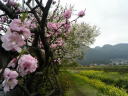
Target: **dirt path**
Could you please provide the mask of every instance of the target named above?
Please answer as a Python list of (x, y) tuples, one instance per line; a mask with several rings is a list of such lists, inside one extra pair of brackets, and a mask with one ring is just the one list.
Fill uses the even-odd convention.
[(75, 83), (74, 81), (72, 87), (73, 92), (74, 90), (75, 96), (88, 96), (83, 92), (84, 91), (79, 88), (78, 87)]

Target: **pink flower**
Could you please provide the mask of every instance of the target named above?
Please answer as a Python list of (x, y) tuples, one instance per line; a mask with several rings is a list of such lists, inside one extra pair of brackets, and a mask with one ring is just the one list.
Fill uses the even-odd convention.
[(63, 18), (69, 19), (71, 16), (72, 12), (69, 8), (69, 10), (66, 10), (63, 15), (65, 17)]
[(29, 28), (31, 23), (28, 24), (28, 22), (24, 23), (23, 21), (22, 23), (20, 19), (14, 19), (10, 24), (10, 28), (12, 32), (16, 32), (23, 35), (25, 38), (26, 39), (30, 37), (31, 35), (30, 29)]
[(22, 37), (22, 36), (15, 32), (12, 33), (8, 31), (6, 34), (1, 37), (2, 42), (3, 42), (2, 46), (5, 50), (10, 51), (10, 50), (15, 51), (21, 52), (19, 51), (21, 51), (21, 47), (26, 44), (25, 43), (25, 42)]
[(85, 10), (84, 12), (83, 10), (79, 12), (78, 15), (79, 17), (83, 17), (85, 14)]
[(36, 59), (29, 54), (30, 55), (22, 55), (18, 62), (18, 68), (17, 69), (22, 77), (30, 73), (34, 72), (37, 68), (37, 59)]
[(4, 88), (4, 92), (7, 92), (11, 90), (9, 89), (13, 89), (18, 83), (18, 80), (15, 79), (18, 77), (18, 73), (15, 71), (9, 70), (11, 69), (6, 68), (3, 75), (4, 76), (4, 80), (2, 84)]
[(9, 80), (12, 79), (16, 79), (18, 77), (18, 73), (15, 71), (10, 70), (9, 68), (6, 68), (3, 75), (5, 79)]

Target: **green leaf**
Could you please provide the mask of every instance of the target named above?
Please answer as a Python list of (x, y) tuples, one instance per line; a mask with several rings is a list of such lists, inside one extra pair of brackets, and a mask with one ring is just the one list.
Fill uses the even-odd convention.
[(20, 18), (22, 22), (28, 17), (28, 13), (22, 13), (20, 17)]

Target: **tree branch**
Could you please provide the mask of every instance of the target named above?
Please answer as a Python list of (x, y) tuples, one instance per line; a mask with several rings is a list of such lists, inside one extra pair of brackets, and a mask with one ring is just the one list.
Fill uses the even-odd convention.
[(41, 9), (43, 12), (44, 8), (41, 3), (37, 0), (35, 0), (38, 5)]
[(5, 11), (5, 15), (6, 14), (12, 19), (14, 19), (16, 17), (16, 13), (15, 15), (13, 11), (11, 8), (9, 8), (0, 1), (0, 11), (1, 9), (4, 13)]

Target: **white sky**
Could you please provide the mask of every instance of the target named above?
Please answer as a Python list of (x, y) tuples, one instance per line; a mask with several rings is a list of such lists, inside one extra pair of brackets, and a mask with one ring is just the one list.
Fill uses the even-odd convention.
[(97, 46), (101, 46), (105, 44), (111, 44), (124, 43), (128, 43), (128, 0), (61, 0), (62, 2), (62, 4), (64, 4), (66, 3), (74, 5), (76, 10), (78, 10), (78, 11), (86, 8), (86, 16), (80, 21), (83, 21), (92, 25), (96, 25), (99, 29), (100, 27), (100, 31), (101, 35), (96, 38), (96, 41), (92, 47)]

